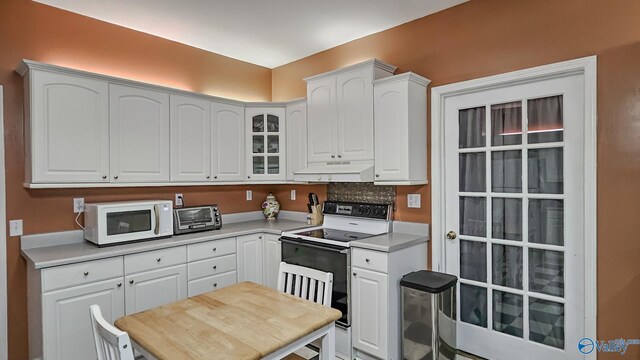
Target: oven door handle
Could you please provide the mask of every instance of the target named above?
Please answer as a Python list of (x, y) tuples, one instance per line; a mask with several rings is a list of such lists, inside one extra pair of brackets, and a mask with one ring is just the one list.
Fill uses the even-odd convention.
[(342, 249), (332, 247), (313, 244), (312, 242), (308, 241), (292, 239), (292, 238), (281, 237), (280, 240), (281, 242), (286, 243), (308, 247), (323, 250), (344, 254), (348, 254), (349, 250), (348, 248)]

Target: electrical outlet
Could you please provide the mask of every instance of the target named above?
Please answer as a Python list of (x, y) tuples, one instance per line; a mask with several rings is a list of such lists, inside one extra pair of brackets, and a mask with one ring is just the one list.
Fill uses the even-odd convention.
[(23, 235), (23, 223), (22, 219), (18, 219), (20, 220), (11, 220), (9, 223), (10, 232), (10, 236), (19, 236)]
[(246, 193), (246, 201), (251, 201), (252, 199), (252, 190), (247, 190)]
[(296, 190), (291, 190), (290, 195), (290, 199), (293, 201), (297, 200), (296, 199)]
[(183, 194), (175, 194), (175, 201), (174, 203), (176, 207), (179, 207), (184, 206), (184, 199)]
[(73, 201), (73, 210), (75, 214), (84, 212), (84, 198), (74, 198)]
[(421, 194), (408, 194), (407, 197), (408, 208), (421, 208)]

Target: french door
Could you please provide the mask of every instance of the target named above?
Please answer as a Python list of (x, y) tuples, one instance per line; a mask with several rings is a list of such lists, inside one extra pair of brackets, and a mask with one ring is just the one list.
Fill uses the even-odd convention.
[(585, 333), (584, 308), (584, 171), (584, 79), (582, 75), (569, 75), (562, 77), (512, 85), (447, 97), (444, 102), (444, 222), (446, 237), (444, 247), (444, 270), (459, 277), (457, 306), (458, 322), (458, 349), (490, 359), (573, 359), (581, 357), (576, 345)]

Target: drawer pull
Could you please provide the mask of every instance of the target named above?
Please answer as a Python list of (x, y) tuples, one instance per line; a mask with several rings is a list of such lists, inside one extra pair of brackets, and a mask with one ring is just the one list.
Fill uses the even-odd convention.
[(368, 263), (370, 263), (370, 259), (368, 258), (367, 258), (364, 260)]
[(218, 284), (216, 282), (215, 284), (214, 282), (213, 287), (216, 288)]
[(159, 264), (161, 262), (161, 258), (157, 258), (156, 260)]
[(114, 177), (115, 181), (116, 180), (120, 177), (116, 175)]
[(356, 277), (357, 277), (357, 273), (355, 272), (353, 272), (353, 276)]
[(130, 280), (129, 281), (130, 284), (134, 284), (134, 280), (132, 279)]
[(102, 178), (103, 180), (107, 179), (107, 175), (103, 175)]
[(83, 275), (84, 273), (84, 276), (88, 276), (89, 275), (89, 271), (84, 271)]
[(217, 268), (216, 264), (215, 266), (214, 264), (213, 269), (216, 270)]
[(215, 246), (212, 250), (213, 250), (214, 253), (215, 251), (216, 253), (217, 249)]
[(119, 281), (117, 284), (117, 287), (121, 287), (122, 285), (121, 281), (120, 283)]
[(260, 235), (259, 237), (258, 235), (258, 239), (262, 239), (264, 237)]

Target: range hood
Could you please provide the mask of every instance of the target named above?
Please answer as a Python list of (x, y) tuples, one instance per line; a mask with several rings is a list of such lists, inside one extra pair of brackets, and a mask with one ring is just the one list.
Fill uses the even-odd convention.
[(294, 181), (311, 182), (374, 182), (374, 167), (373, 163), (337, 163), (325, 163), (311, 164), (306, 168), (294, 172)]

